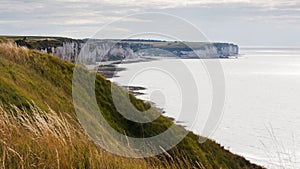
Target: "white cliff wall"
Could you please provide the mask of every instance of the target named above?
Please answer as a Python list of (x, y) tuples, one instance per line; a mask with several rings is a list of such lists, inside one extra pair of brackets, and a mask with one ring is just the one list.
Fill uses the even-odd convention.
[(51, 54), (59, 57), (64, 60), (69, 61), (75, 61), (75, 59), (80, 59), (80, 61), (87, 62), (93, 62), (105, 60), (109, 60), (113, 58), (117, 60), (119, 59), (130, 58), (136, 58), (138, 57), (129, 46), (130, 45), (107, 42), (90, 42), (86, 43), (70, 42), (65, 42), (62, 46), (43, 49), (41, 50), (42, 52)]
[(238, 55), (239, 49), (237, 45), (224, 43), (214, 43), (205, 45), (200, 48), (193, 50), (189, 48), (170, 51), (165, 50), (167, 49), (151, 48), (151, 47), (138, 51), (134, 52), (135, 49), (131, 49), (130, 44), (126, 42), (117, 43), (110, 41), (98, 41), (94, 42), (80, 43), (75, 41), (73, 42), (64, 42), (62, 46), (54, 47), (49, 47), (40, 51), (51, 54), (59, 57), (67, 61), (75, 61), (75, 59), (79, 59), (82, 62), (97, 62), (105, 60), (113, 60), (128, 59), (137, 58), (141, 56), (175, 56), (183, 58), (226, 58), (230, 56)]

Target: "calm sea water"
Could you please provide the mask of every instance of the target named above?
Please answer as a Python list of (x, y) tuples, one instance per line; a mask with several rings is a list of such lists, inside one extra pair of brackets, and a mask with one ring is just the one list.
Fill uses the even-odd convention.
[[(225, 86), (226, 96), (223, 114), (221, 119), (216, 129), (209, 137), (213, 139), (234, 153), (241, 155), (252, 162), (262, 165), (268, 168), (300, 168), (300, 48), (269, 48), (265, 47), (257, 48), (248, 48), (241, 48), (242, 57), (235, 59), (226, 59), (214, 60), (214, 62), (220, 62), (223, 68), (225, 79)], [(210, 80), (204, 66), (199, 64), (199, 60), (193, 59), (182, 60), (166, 59), (162, 59), (151, 62), (144, 62), (118, 65), (121, 67), (127, 68), (127, 70), (117, 74), (121, 77), (111, 79), (122, 85), (128, 85), (126, 81), (130, 78), (130, 85), (137, 86), (142, 86), (147, 87), (146, 94), (138, 97), (143, 99), (153, 101), (158, 107), (162, 108), (166, 111), (165, 115), (173, 117), (179, 121), (184, 121), (184, 125), (195, 132), (201, 134), (211, 106), (212, 96), (212, 89)], [(181, 102), (181, 90), (171, 72), (166, 72), (153, 68), (156, 65), (164, 65), (179, 61), (188, 67), (198, 86), (199, 97), (199, 111), (198, 118), (193, 121), (178, 119)]]

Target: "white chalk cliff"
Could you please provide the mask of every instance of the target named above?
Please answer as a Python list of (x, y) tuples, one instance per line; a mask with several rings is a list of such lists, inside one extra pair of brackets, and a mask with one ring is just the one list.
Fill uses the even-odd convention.
[(150, 57), (152, 56), (169, 57), (194, 58), (200, 57), (201, 58), (226, 58), (232, 56), (238, 55), (239, 49), (237, 45), (225, 43), (210, 43), (202, 44), (201, 47), (196, 47), (190, 48), (186, 46), (178, 48), (174, 47), (173, 48), (165, 47), (159, 47), (147, 44), (143, 44), (143, 42), (137, 43), (121, 42), (106, 40), (100, 40), (102, 41), (80, 42), (76, 41), (70, 42), (63, 42), (61, 46), (44, 48), (39, 50), (43, 52), (57, 56), (67, 61), (75, 61), (75, 59), (80, 59), (80, 61), (89, 62), (97, 62), (105, 60), (117, 60), (135, 58), (146, 56)]

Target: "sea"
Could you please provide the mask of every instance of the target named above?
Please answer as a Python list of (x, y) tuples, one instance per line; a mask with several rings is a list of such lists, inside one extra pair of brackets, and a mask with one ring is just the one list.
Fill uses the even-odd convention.
[[(217, 71), (210, 71), (206, 62), (209, 60), (199, 59), (188, 59), (158, 58), (149, 62), (142, 62), (119, 64), (118, 67), (126, 68), (126, 70), (118, 72), (111, 80), (116, 83), (123, 86), (141, 86), (146, 88), (143, 95), (136, 95), (141, 99), (152, 102), (156, 106), (164, 111), (164, 115), (174, 118), (174, 121), (184, 126), (188, 129), (200, 135), (204, 133), (206, 123), (209, 123), (209, 119), (212, 107), (216, 106), (213, 101), (214, 97), (220, 97), (222, 104), (218, 116), (216, 114), (217, 122), (207, 136), (234, 153), (242, 156), (251, 162), (273, 169), (282, 168), (300, 168), (300, 48), (296, 47), (241, 47), (239, 58), (219, 59), (209, 59), (210, 67), (215, 64)], [(189, 118), (190, 114), (186, 112), (181, 112), (181, 108), (187, 103), (182, 100), (188, 98), (184, 93), (190, 86), (193, 90), (193, 85), (197, 86), (194, 94), (198, 96), (197, 105), (188, 105), (198, 107), (197, 118)], [(220, 90), (215, 90), (213, 82), (223, 86)], [(218, 93), (214, 95), (215, 92), (224, 93), (224, 97)], [(175, 69), (169, 69), (174, 64)]]

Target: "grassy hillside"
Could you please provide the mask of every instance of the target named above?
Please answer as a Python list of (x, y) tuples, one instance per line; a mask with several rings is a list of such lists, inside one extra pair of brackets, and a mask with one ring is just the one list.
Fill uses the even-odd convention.
[[(72, 101), (72, 74), (74, 69), (74, 65), (68, 62), (62, 61), (58, 58), (25, 48), (21, 48), (9, 43), (0, 43), (0, 163), (1, 168), (120, 168), (206, 168), (210, 169), (221, 168), (238, 168), (261, 168), (252, 164), (240, 156), (235, 155), (224, 149), (213, 141), (209, 140), (202, 144), (198, 143), (198, 136), (190, 132), (176, 147), (164, 154), (152, 158), (138, 159), (134, 159), (126, 158), (114, 155), (102, 149), (98, 146), (85, 135), (77, 120)], [(158, 134), (166, 129), (173, 124), (172, 120), (161, 116), (156, 120), (149, 124), (142, 125), (127, 120), (120, 115), (114, 106), (110, 90), (112, 84), (100, 75), (97, 75), (95, 83), (98, 106), (104, 111), (102, 113), (111, 126), (120, 131), (125, 131), (129, 136), (140, 137), (147, 137)], [(143, 110), (148, 109), (150, 105), (145, 103), (131, 95), (131, 101), (138, 109)], [(0, 41), (5, 42), (4, 38)]]
[(35, 49), (39, 50), (48, 48), (61, 46), (66, 42), (76, 42), (81, 43), (85, 42), (83, 40), (67, 38), (63, 37), (52, 37), (34, 36), (0, 36), (0, 42), (15, 42), (19, 44), (21, 46), (25, 46), (31, 49)]

